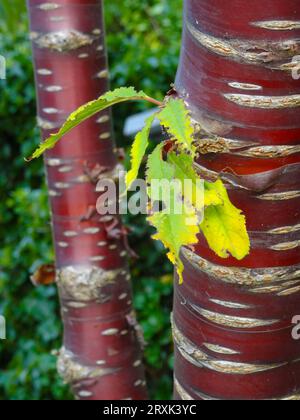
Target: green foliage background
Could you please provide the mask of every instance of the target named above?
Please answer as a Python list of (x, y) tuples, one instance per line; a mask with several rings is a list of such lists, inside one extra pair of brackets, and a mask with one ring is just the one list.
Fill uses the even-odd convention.
[[(0, 82), (0, 135), (1, 141), (0, 164), (0, 313), (7, 318), (7, 341), (0, 341), (0, 400), (23, 400), (68, 399), (72, 398), (56, 374), (56, 360), (50, 350), (60, 348), (62, 333), (55, 287), (33, 288), (29, 280), (30, 275), (40, 264), (53, 261), (49, 215), (42, 160), (26, 165), (22, 158), (29, 155), (39, 141), (39, 134), (35, 126), (35, 99), (33, 75), (24, 0), (0, 0), (0, 54), (7, 58), (7, 80)], [(178, 61), (181, 31), (181, 0), (148, 0), (144, 2), (137, 0), (105, 1), (108, 42), (113, 87), (132, 85), (160, 99), (168, 89), (174, 78)], [(141, 258), (132, 264), (135, 293), (135, 305), (148, 342), (145, 354), (147, 371), (152, 399), (170, 399), (172, 388), (172, 345), (169, 321), (172, 297), (172, 269), (165, 257), (161, 246), (150, 239), (150, 231), (142, 217), (128, 217), (126, 222), (133, 230), (131, 238), (132, 245)], [(130, 141), (122, 136), (122, 127), (127, 116), (141, 110), (143, 105), (137, 104), (116, 108), (114, 113), (118, 146), (128, 147)]]

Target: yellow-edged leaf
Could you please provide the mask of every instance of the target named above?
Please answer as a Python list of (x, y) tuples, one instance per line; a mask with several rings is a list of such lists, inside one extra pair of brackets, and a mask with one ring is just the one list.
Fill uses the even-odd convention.
[(185, 105), (183, 99), (170, 99), (162, 110), (158, 115), (158, 117), (162, 125), (169, 133), (185, 150), (189, 152), (194, 156), (197, 149), (193, 145), (193, 134), (194, 132), (188, 110)]
[(151, 129), (153, 122), (156, 117), (155, 113), (147, 119), (144, 127), (136, 136), (131, 149), (131, 167), (130, 171), (126, 174), (126, 186), (128, 190), (132, 184), (137, 178), (141, 164), (145, 155), (149, 142), (149, 138)]
[(165, 204), (166, 206), (170, 206), (170, 201), (171, 190), (172, 186), (171, 183), (174, 178), (174, 167), (170, 164), (163, 160), (163, 156), (164, 142), (158, 144), (152, 153), (148, 156), (146, 175), (146, 179), (148, 186), (147, 192), (152, 205), (153, 207), (154, 203), (161, 202)]
[(215, 206), (223, 204), (223, 200), (221, 195), (218, 191), (214, 186), (214, 183), (211, 183), (207, 181), (204, 181), (204, 191), (205, 203), (205, 207), (211, 206)]
[(181, 247), (195, 244), (197, 241), (197, 235), (200, 231), (197, 214), (194, 208), (185, 206), (185, 211), (181, 214), (168, 214), (165, 212), (158, 212), (148, 218), (149, 222), (156, 228), (157, 232), (153, 237), (153, 238), (162, 242), (163, 244), (169, 251), (167, 255), (170, 260), (176, 267), (180, 283), (183, 283), (183, 274), (184, 266), (180, 256)]
[[(182, 273), (184, 268), (180, 256), (181, 247), (191, 245), (197, 243), (197, 235), (200, 231), (199, 220), (198, 215), (194, 207), (182, 199), (182, 197), (177, 195), (176, 185), (171, 184), (169, 188), (160, 187), (159, 195), (162, 201), (169, 203), (163, 211), (155, 213), (147, 219), (157, 229), (157, 233), (153, 239), (160, 240), (169, 251), (167, 256), (176, 267), (180, 282), (183, 281)], [(175, 166), (170, 163), (163, 160), (162, 152), (164, 145), (163, 143), (157, 146), (153, 153), (149, 156), (147, 174), (147, 180), (149, 184), (155, 180), (174, 181)], [(152, 188), (149, 188), (148, 192), (153, 193)], [(179, 214), (177, 206), (179, 202)]]
[(246, 221), (245, 217), (240, 210), (235, 207), (230, 201), (228, 194), (221, 180), (219, 180), (213, 184), (210, 184), (211, 188), (215, 189), (223, 201), (223, 205), (210, 206), (205, 209), (204, 219), (201, 225), (201, 229), (211, 249), (221, 258), (227, 258), (230, 254), (237, 259), (241, 260), (250, 253), (250, 241), (246, 226)]
[(127, 88), (123, 87), (107, 93), (97, 99), (86, 104), (80, 107), (70, 115), (59, 131), (55, 134), (53, 134), (41, 144), (33, 154), (29, 160), (40, 157), (46, 150), (53, 148), (60, 139), (71, 130), (87, 119), (108, 108), (116, 104), (131, 100), (141, 100), (149, 97), (143, 92), (138, 92), (132, 87)]
[(153, 180), (162, 180), (164, 179), (169, 180), (173, 179), (174, 175), (174, 167), (167, 162), (163, 160), (162, 152), (165, 144), (163, 143), (158, 144), (152, 153), (149, 155), (147, 163), (146, 179), (149, 186)]
[(210, 187), (208, 182), (201, 180), (195, 169), (194, 169), (192, 156), (182, 153), (177, 154), (173, 152), (168, 154), (168, 162), (174, 166), (174, 177), (182, 183), (182, 189), (184, 193), (184, 198), (190, 202), (194, 206), (198, 212), (202, 212), (205, 206), (216, 205), (222, 204), (223, 202), (220, 196), (216, 190)]

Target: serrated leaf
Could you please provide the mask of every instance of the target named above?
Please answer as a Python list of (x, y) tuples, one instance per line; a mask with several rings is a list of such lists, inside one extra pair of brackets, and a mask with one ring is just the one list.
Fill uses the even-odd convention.
[[(180, 257), (180, 253), (181, 247), (191, 245), (197, 243), (197, 235), (200, 231), (198, 215), (194, 207), (183, 201), (181, 196), (177, 196), (176, 186), (172, 187), (167, 191), (160, 191), (162, 201), (168, 201), (168, 207), (161, 212), (157, 212), (148, 218), (149, 222), (157, 229), (157, 233), (153, 239), (160, 240), (169, 251), (168, 257), (172, 263), (176, 265), (178, 275), (181, 283), (183, 280), (182, 275), (184, 267)], [(156, 147), (154, 151), (149, 157), (147, 167), (147, 180), (148, 184), (155, 180), (165, 180), (170, 181), (174, 180), (175, 170), (175, 166), (169, 162), (164, 161), (162, 153), (164, 146), (163, 142)], [(175, 208), (177, 201), (180, 201), (182, 211), (178, 214)]]
[(148, 186), (148, 190), (147, 190), (152, 206), (155, 202), (159, 201), (163, 202), (166, 206), (170, 206), (171, 183), (174, 178), (174, 167), (170, 164), (163, 160), (163, 151), (165, 142), (160, 143), (148, 157), (146, 175), (146, 179)]
[(167, 162), (163, 160), (162, 154), (164, 147), (165, 143), (161, 142), (163, 143), (158, 144), (152, 153), (148, 156), (147, 167), (146, 175), (147, 183), (150, 184), (152, 180), (157, 180), (166, 179), (171, 180), (174, 176), (174, 168)]
[(169, 133), (186, 151), (190, 152), (194, 157), (196, 149), (193, 145), (193, 133), (194, 131), (191, 123), (191, 119), (188, 112), (183, 100), (179, 99), (170, 99), (162, 110), (158, 115), (161, 124)]
[(71, 130), (87, 119), (108, 108), (116, 104), (131, 100), (140, 100), (149, 98), (144, 92), (138, 92), (132, 87), (127, 88), (123, 87), (107, 93), (97, 99), (82, 106), (72, 113), (68, 118), (61, 128), (56, 134), (52, 134), (49, 138), (44, 141), (33, 154), (29, 160), (40, 157), (46, 150), (53, 148), (60, 139)]
[(149, 138), (151, 129), (153, 122), (156, 117), (155, 113), (147, 119), (144, 127), (136, 136), (131, 149), (131, 167), (130, 171), (126, 174), (126, 186), (128, 190), (132, 184), (137, 178), (141, 164), (145, 155), (149, 142)]
[(223, 204), (223, 200), (221, 195), (219, 194), (218, 190), (214, 187), (214, 183), (211, 183), (207, 181), (204, 181), (204, 189), (205, 205), (206, 207), (211, 206), (215, 206)]
[(170, 260), (176, 267), (180, 282), (181, 284), (183, 281), (183, 274), (184, 266), (180, 257), (180, 253), (182, 246), (187, 246), (195, 244), (197, 241), (197, 235), (200, 231), (196, 210), (191, 207), (187, 208), (185, 205), (185, 211), (181, 214), (168, 214), (165, 212), (158, 212), (148, 218), (149, 222), (156, 228), (157, 232), (153, 237), (153, 238), (162, 242), (163, 244), (169, 251), (167, 255)]
[(174, 177), (182, 183), (182, 188), (184, 192), (184, 198), (190, 202), (194, 206), (198, 212), (202, 212), (204, 210), (204, 206), (217, 205), (222, 204), (223, 201), (216, 190), (211, 188), (208, 182), (202, 181), (194, 168), (192, 156), (182, 153), (177, 154), (173, 152), (168, 154), (168, 162), (174, 166)]
[(230, 254), (237, 259), (241, 260), (250, 253), (250, 241), (246, 226), (246, 221), (245, 217), (240, 210), (235, 207), (230, 201), (227, 191), (222, 182), (219, 180), (210, 186), (214, 188), (223, 200), (223, 204), (216, 206), (210, 206), (205, 209), (205, 214), (204, 219), (201, 225), (201, 229), (211, 249), (221, 258), (227, 258)]

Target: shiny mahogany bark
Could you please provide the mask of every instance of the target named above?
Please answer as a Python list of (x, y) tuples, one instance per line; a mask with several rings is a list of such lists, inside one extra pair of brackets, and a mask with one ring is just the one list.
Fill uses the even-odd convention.
[[(64, 326), (64, 346), (60, 352), (58, 363), (59, 372), (72, 387), (76, 398), (86, 400), (100, 400), (147, 399), (144, 374), (141, 358), (140, 332), (132, 306), (132, 294), (127, 262), (124, 232), (117, 216), (100, 216), (96, 210), (97, 199), (96, 184), (100, 178), (118, 179), (118, 159), (114, 144), (110, 112), (104, 112), (82, 124), (46, 155), (45, 162), (52, 213), (53, 230), (56, 254), (57, 280), (61, 301), (61, 309)], [(108, 72), (104, 30), (102, 0), (59, 0), (48, 2), (37, 0), (28, 0), (28, 8), (30, 15), (38, 104), (38, 120), (43, 139), (58, 130), (69, 114), (83, 104), (98, 97), (109, 89)]]
[(298, 0), (252, 0), (184, 0), (184, 26), (182, 51), (176, 82), (176, 90), (189, 106), (195, 124), (199, 146), (208, 153), (202, 154), (196, 164), (200, 175), (209, 180), (223, 179), (228, 189), (232, 202), (245, 213), (252, 246), (250, 255), (240, 262), (230, 257), (223, 260), (210, 251), (204, 238), (200, 237), (195, 249), (184, 249), (185, 277), (183, 286), (176, 284), (173, 323), (175, 346), (175, 398), (180, 399), (211, 400), (229, 400), (300, 399), (300, 341), (292, 338), (293, 318), (300, 313), (300, 81), (297, 77), (300, 72), (300, 4)]

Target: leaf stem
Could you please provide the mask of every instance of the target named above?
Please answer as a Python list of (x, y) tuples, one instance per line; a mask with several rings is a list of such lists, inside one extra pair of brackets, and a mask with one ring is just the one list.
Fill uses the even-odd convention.
[(146, 98), (145, 96), (145, 100), (160, 107), (162, 107), (164, 104), (164, 102), (159, 101), (151, 97), (147, 96)]

